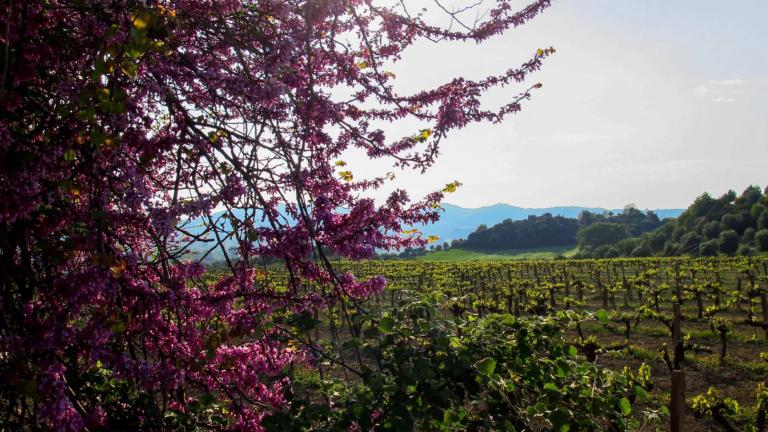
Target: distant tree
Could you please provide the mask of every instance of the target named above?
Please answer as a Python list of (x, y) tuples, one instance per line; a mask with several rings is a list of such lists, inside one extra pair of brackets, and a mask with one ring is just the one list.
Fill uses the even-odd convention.
[(768, 209), (768, 207), (761, 202), (754, 205), (750, 208), (750, 212), (752, 216), (753, 220), (757, 221), (762, 213)]
[(442, 246), (442, 247), (444, 250), (448, 250), (450, 248), (450, 244), (448, 242), (444, 242)]
[(590, 225), (595, 222), (596, 222), (597, 217), (598, 216), (593, 213), (589, 211), (585, 210), (583, 210), (579, 213), (578, 217), (578, 221), (580, 226), (586, 226)]
[(741, 244), (738, 248), (736, 254), (742, 256), (751, 256), (756, 255), (756, 251), (754, 247), (745, 244)]
[(760, 201), (763, 196), (762, 192), (760, 187), (751, 185), (745, 189), (739, 197), (735, 199), (734, 203), (738, 208), (743, 209), (749, 209)]
[(616, 258), (621, 256), (620, 252), (615, 246), (609, 245), (603, 245), (598, 247), (591, 250), (585, 257), (598, 258)]
[(741, 243), (746, 245), (753, 246), (754, 246), (755, 240), (756, 230), (752, 227), (748, 227), (744, 232), (741, 238)]
[(664, 256), (673, 256), (677, 254), (680, 247), (679, 243), (678, 243), (674, 241), (668, 241), (664, 246), (663, 252), (662, 252)]
[(671, 235), (671, 239), (676, 242), (681, 240), (681, 239), (687, 232), (686, 228), (682, 225), (678, 224), (672, 232)]
[(572, 245), (576, 242), (576, 233), (579, 227), (578, 222), (574, 219), (556, 216), (547, 213), (540, 216), (531, 215), (527, 219), (516, 221), (508, 219), (491, 227), (481, 226), (474, 232), (470, 234), (462, 245), (463, 248), (473, 250), (501, 250)]
[(692, 231), (685, 234), (680, 240), (680, 245), (678, 253), (680, 254), (689, 255), (687, 254), (696, 255), (698, 252), (698, 248), (702, 241), (702, 237), (694, 231)]
[(756, 221), (749, 210), (747, 209), (748, 210), (743, 210), (739, 213), (742, 221), (742, 233), (747, 229), (756, 225)]
[(768, 229), (768, 210), (765, 210), (758, 216), (757, 221), (757, 225), (758, 229)]
[(755, 235), (755, 243), (758, 249), (763, 252), (768, 251), (768, 229), (762, 229), (757, 231)]
[(718, 240), (714, 239), (713, 240), (709, 240), (700, 244), (699, 247), (699, 252), (698, 250), (700, 256), (714, 256), (718, 254), (719, 248), (719, 244)]
[(705, 193), (695, 199), (693, 203), (678, 217), (678, 221), (681, 226), (685, 225), (689, 225), (696, 219), (710, 212), (717, 204), (717, 200), (711, 197), (708, 193)]
[(650, 246), (646, 243), (642, 243), (634, 249), (632, 250), (631, 255), (633, 257), (648, 257), (652, 255), (653, 255), (653, 251)]
[(622, 240), (630, 237), (630, 232), (625, 226), (616, 223), (600, 222), (578, 230), (577, 237), (578, 244), (580, 248), (596, 248), (605, 245), (611, 245), (617, 243)]
[(735, 231), (740, 234), (742, 234), (746, 228), (750, 227), (752, 223), (752, 217), (749, 211), (738, 211), (740, 212), (735, 212), (724, 214), (721, 220), (724, 229), (730, 229)]
[(667, 240), (664, 231), (658, 230), (647, 235), (648, 242), (651, 248), (655, 251), (662, 251)]
[(741, 220), (739, 215), (733, 213), (729, 213), (722, 216), (721, 222), (724, 229), (737, 231), (741, 224)]
[(736, 252), (739, 246), (739, 237), (738, 233), (734, 230), (730, 229), (722, 232), (719, 237), (719, 243), (720, 251), (725, 254), (732, 255)]
[(640, 245), (640, 238), (634, 238), (630, 237), (620, 241), (613, 246), (620, 252), (621, 256), (630, 256), (633, 250)]
[(702, 231), (703, 237), (709, 240), (717, 239), (719, 235), (722, 230), (721, 224), (717, 221), (711, 221), (703, 226)]

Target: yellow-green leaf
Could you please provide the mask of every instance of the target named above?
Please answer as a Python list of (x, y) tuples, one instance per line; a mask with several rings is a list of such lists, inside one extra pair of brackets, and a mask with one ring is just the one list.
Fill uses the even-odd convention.
[(451, 183), (449, 183), (444, 187), (442, 191), (446, 193), (451, 193), (456, 192), (457, 188), (462, 184), (457, 181)]
[(133, 27), (140, 31), (145, 29), (149, 26), (151, 22), (152, 16), (149, 12), (145, 12), (138, 14), (134, 17), (133, 22)]
[(631, 412), (631, 404), (629, 400), (625, 397), (621, 399), (620, 399), (618, 403), (618, 406), (624, 416), (628, 416)]
[(64, 157), (65, 161), (70, 162), (74, 160), (76, 156), (76, 154), (74, 150), (73, 149), (69, 149), (64, 152)]

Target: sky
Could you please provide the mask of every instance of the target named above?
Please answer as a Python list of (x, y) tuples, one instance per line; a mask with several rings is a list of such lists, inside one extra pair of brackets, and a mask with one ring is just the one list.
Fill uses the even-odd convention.
[[(558, 50), (526, 84), (543, 83), (521, 112), (500, 125), (476, 124), (454, 133), (443, 141), (436, 165), (425, 174), (396, 171), (397, 180), (374, 196), (381, 200), (392, 187), (405, 188), (415, 199), (456, 179), (464, 185), (444, 201), (470, 208), (502, 203), (526, 207), (573, 205), (619, 208), (631, 202), (639, 208), (685, 208), (704, 191), (717, 196), (733, 188), (739, 192), (751, 184), (768, 186), (768, 24), (768, 0), (555, 0), (547, 11), (524, 26), (481, 45), (457, 43), (437, 44), (426, 42), (413, 46), (391, 70), (397, 74), (397, 90), (406, 93), (434, 86), (458, 76), (479, 78), (525, 62), (537, 49), (552, 46)], [(367, 160), (364, 155), (352, 154), (346, 159), (355, 175), (381, 174), (392, 170), (391, 164)], [(502, 104), (524, 88), (511, 87), (487, 95), (488, 104)], [(392, 137), (411, 133), (389, 129)]]

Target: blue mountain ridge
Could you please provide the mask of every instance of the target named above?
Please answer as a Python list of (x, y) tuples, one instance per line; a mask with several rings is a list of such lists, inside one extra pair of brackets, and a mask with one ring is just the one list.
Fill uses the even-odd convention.
[[(499, 223), (506, 219), (517, 220), (525, 219), (531, 215), (539, 216), (549, 212), (554, 216), (562, 216), (575, 219), (584, 210), (596, 213), (610, 212), (614, 213), (621, 213), (622, 209), (609, 209), (597, 207), (565, 206), (538, 208), (524, 208), (501, 203), (477, 208), (469, 208), (447, 203), (442, 203), (443, 212), (439, 221), (430, 225), (416, 227), (426, 236), (433, 235), (439, 237), (439, 242), (449, 242), (456, 239), (465, 238), (481, 224), (491, 226)], [(183, 227), (186, 231), (198, 234), (204, 230), (204, 225), (202, 217), (187, 222)], [(653, 211), (662, 219), (669, 218), (677, 218), (685, 209), (658, 209)], [(193, 245), (190, 249), (196, 255), (204, 253), (210, 246), (203, 242)], [(217, 261), (223, 259), (221, 251), (215, 251), (207, 256), (206, 261)], [(228, 219), (221, 219), (219, 225), (226, 231), (232, 228)], [(245, 214), (245, 210), (238, 209), (233, 211), (238, 218), (242, 218)], [(231, 240), (224, 243), (229, 248), (235, 247), (235, 241)], [(217, 220), (224, 212), (211, 214), (213, 220)]]

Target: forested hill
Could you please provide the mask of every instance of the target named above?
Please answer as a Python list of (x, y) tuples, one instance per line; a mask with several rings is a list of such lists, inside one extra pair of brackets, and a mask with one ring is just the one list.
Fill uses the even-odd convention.
[[(707, 193), (701, 195), (675, 220), (656, 230), (637, 236), (621, 235), (618, 228), (609, 224), (593, 225), (592, 232), (582, 232), (579, 236), (579, 245), (582, 255), (594, 257), (643, 256), (665, 256), (682, 255), (701, 256), (724, 255), (748, 255), (768, 251), (768, 190), (764, 191), (759, 186), (750, 186), (739, 195), (732, 190), (716, 199)], [(615, 233), (611, 238), (609, 232)]]
[[(520, 207), (507, 204), (498, 204), (476, 208), (468, 208), (446, 203), (442, 205), (444, 210), (439, 220), (433, 224), (418, 227), (426, 235), (434, 235), (440, 237), (440, 242), (450, 242), (457, 239), (465, 239), (481, 225), (492, 226), (500, 223), (508, 219), (513, 221), (525, 220), (530, 216), (540, 216), (547, 214), (569, 218), (578, 218), (579, 214), (585, 211), (595, 214), (610, 213), (614, 214), (621, 213), (622, 209), (611, 209), (595, 207), (573, 206), (560, 206), (537, 208)], [(683, 209), (659, 209), (654, 211), (660, 219), (677, 216), (682, 213)]]
[(634, 235), (639, 235), (658, 228), (664, 224), (655, 212), (650, 211), (644, 212), (632, 207), (628, 207), (617, 214), (605, 211), (600, 213), (582, 210), (576, 219), (546, 213), (540, 216), (532, 215), (522, 220), (515, 221), (511, 219), (507, 219), (489, 228), (485, 225), (481, 225), (464, 240), (453, 241), (452, 246), (470, 250), (487, 251), (551, 247), (577, 244), (577, 236), (580, 231), (594, 224), (607, 223), (613, 224)]

